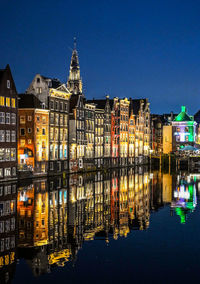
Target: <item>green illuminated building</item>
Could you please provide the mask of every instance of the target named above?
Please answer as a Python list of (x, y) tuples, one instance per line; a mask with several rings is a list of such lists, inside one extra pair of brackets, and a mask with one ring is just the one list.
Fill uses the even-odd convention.
[(197, 124), (194, 120), (194, 117), (189, 115), (188, 114), (185, 106), (181, 106), (181, 111), (172, 122), (172, 150), (175, 151), (180, 149), (184, 149), (186, 147), (194, 147), (196, 142), (196, 130)]

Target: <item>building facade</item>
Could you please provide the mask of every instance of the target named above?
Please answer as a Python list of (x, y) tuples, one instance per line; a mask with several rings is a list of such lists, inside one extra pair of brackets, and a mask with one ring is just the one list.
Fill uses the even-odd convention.
[(84, 107), (85, 111), (85, 149), (84, 164), (84, 168), (87, 169), (92, 169), (93, 166), (94, 168), (95, 160), (95, 116), (96, 107), (94, 103), (86, 102), (85, 103)]
[(112, 166), (118, 166), (119, 162), (119, 145), (120, 137), (119, 139), (120, 133), (120, 109), (119, 100), (118, 98), (114, 98), (113, 101), (113, 105), (111, 113), (111, 152), (112, 162)]
[(39, 100), (33, 95), (28, 96), (24, 94), (19, 96), (18, 123), (19, 126), (18, 131), (18, 163), (20, 171), (29, 171), (35, 174), (43, 173), (47, 173), (48, 169), (49, 153), (49, 110), (38, 108), (40, 104)]
[(128, 127), (129, 125), (129, 105), (130, 103), (128, 99), (126, 97), (125, 99), (121, 99), (119, 103), (120, 109), (120, 129), (119, 142), (119, 146), (120, 152), (119, 150), (120, 158), (120, 165), (125, 166), (129, 165), (128, 164), (128, 152), (129, 146), (128, 148), (129, 142), (129, 131)]
[(17, 97), (17, 93), (14, 81), (11, 72), (9, 65), (7, 65), (5, 69), (0, 70), (0, 180), (6, 179), (16, 179), (17, 169), (17, 110), (18, 104)]

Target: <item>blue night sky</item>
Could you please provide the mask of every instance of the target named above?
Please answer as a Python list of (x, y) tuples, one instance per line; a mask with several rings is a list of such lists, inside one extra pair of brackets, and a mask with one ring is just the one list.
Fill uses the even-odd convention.
[(55, 1), (47, 0), (34, 1), (16, 0), (12, 1), (6, 0), (0, 0), (0, 25), (1, 29), (0, 46), (1, 59), (0, 68), (4, 68), (6, 64), (10, 64), (18, 92), (24, 92), (36, 73), (51, 77), (57, 78), (66, 83), (71, 56), (71, 47), (73, 47), (73, 37), (77, 36), (77, 46), (85, 94), (87, 98), (103, 98), (107, 93), (111, 96), (139, 98), (148, 97), (150, 101), (151, 111), (157, 113), (179, 111), (180, 105), (185, 104), (190, 114), (194, 114), (200, 107), (200, 1), (196, 0), (148, 0), (144, 1), (124, 0), (119, 1), (115, 0), (59, 0)]

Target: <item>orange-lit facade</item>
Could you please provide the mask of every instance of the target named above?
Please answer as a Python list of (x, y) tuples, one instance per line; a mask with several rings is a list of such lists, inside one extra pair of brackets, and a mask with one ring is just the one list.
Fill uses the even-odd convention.
[(135, 128), (136, 130), (135, 125), (135, 114), (134, 116), (132, 108), (130, 112), (129, 123), (129, 142), (128, 146), (129, 148), (128, 155), (129, 161), (129, 165), (133, 165), (134, 164), (135, 150)]
[(114, 98), (113, 101), (113, 108), (111, 112), (111, 150), (112, 164), (113, 166), (117, 166), (119, 162), (119, 148), (120, 124), (120, 107), (119, 100), (118, 98)]
[(128, 165), (128, 158), (129, 132), (128, 128), (129, 126), (129, 105), (130, 103), (128, 99), (126, 98), (120, 100), (120, 140), (120, 147), (119, 145), (120, 153), (120, 165)]
[(23, 108), (25, 109), (20, 108), (18, 111), (18, 126), (19, 124), (18, 133), (18, 162), (20, 170), (27, 169), (36, 173), (43, 173), (47, 172), (49, 156), (49, 111), (42, 109), (35, 109)]

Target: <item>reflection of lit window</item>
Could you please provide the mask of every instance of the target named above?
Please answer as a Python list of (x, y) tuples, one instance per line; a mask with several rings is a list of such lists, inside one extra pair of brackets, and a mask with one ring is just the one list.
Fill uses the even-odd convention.
[(180, 135), (177, 135), (176, 137), (176, 141), (179, 142), (180, 142)]
[(189, 141), (189, 136), (187, 136), (189, 135), (185, 136), (185, 141)]
[(185, 127), (185, 132), (189, 132), (189, 128), (187, 127)]
[(178, 126), (176, 129), (177, 132), (180, 132), (180, 128)]

